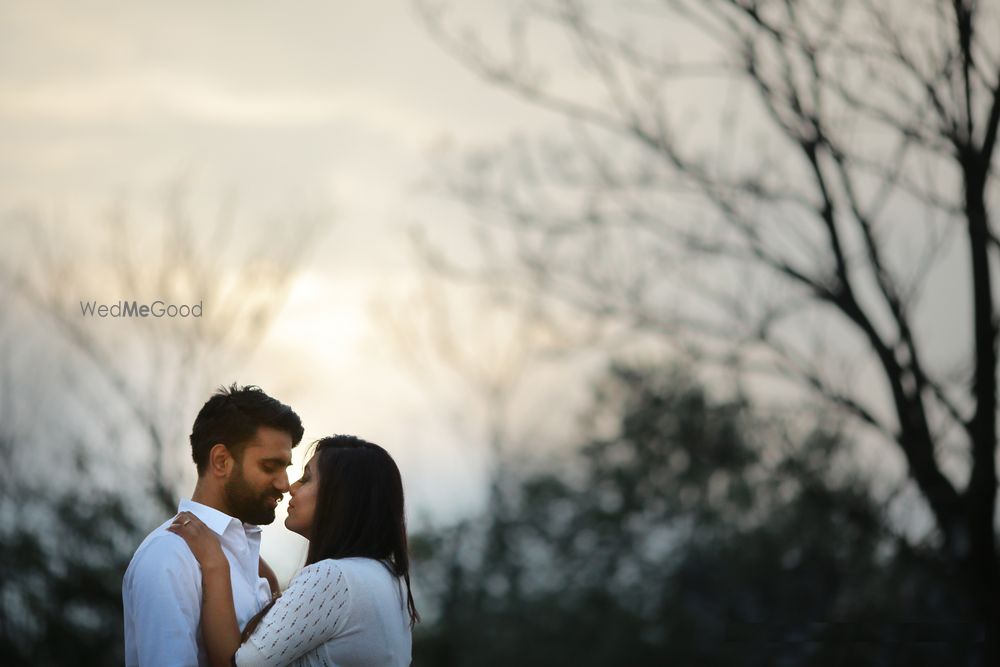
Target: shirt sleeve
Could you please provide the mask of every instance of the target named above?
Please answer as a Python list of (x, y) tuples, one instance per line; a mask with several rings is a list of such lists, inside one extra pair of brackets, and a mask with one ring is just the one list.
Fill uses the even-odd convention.
[(234, 663), (239, 667), (267, 667), (286, 665), (325, 642), (334, 638), (343, 632), (351, 602), (351, 593), (341, 569), (334, 560), (324, 560), (306, 567), (294, 578), (287, 589), (262, 619), (255, 631), (236, 653)]
[(140, 667), (197, 667), (199, 663), (198, 637), (200, 617), (202, 588), (200, 571), (182, 538), (172, 535), (164, 535), (137, 555), (131, 566), (126, 588), (126, 611), (132, 619), (138, 659)]

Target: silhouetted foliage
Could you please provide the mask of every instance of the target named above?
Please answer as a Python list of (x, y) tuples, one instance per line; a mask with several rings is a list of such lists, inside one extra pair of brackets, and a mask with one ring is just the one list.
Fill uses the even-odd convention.
[[(894, 531), (864, 478), (845, 454), (850, 448), (841, 435), (806, 417), (765, 418), (742, 399), (713, 400), (698, 383), (681, 373), (619, 366), (600, 385), (583, 432), (600, 434), (546, 468), (508, 471), (496, 480), (486, 514), (417, 537), (414, 546), (419, 583), (436, 616), (416, 636), (415, 665), (802, 665), (974, 664), (978, 627), (940, 554), (928, 545), (914, 547)], [(919, 639), (943, 640), (920, 645)]]
[(0, 595), (3, 610), (0, 623), (0, 651), (5, 665), (121, 665), (124, 658), (121, 580), (135, 545), (144, 533), (134, 518), (125, 498), (108, 492), (88, 494), (85, 483), (71, 489), (19, 486), (0, 492), (0, 504), (6, 512), (0, 525)]
[[(658, 337), (703, 365), (739, 366), (749, 374), (791, 383), (863, 426), (905, 462), (906, 484), (918, 490), (940, 550), (964, 576), (963, 587), (983, 618), (1000, 636), (1000, 568), (996, 540), (999, 327), (995, 277), (1000, 259), (996, 213), (1000, 127), (1000, 57), (990, 42), (1000, 19), (1000, 3), (971, 0), (671, 0), (646, 3), (552, 0), (492, 4), (497, 14), (486, 20), (452, 0), (415, 0), (431, 36), (468, 70), (565, 124), (565, 135), (546, 125), (501, 146), (466, 152), (434, 172), (451, 199), (467, 210), (466, 246), (428, 226), (423, 253), (447, 273), (488, 285), (503, 284), (571, 306), (582, 314)], [(933, 330), (944, 308), (950, 308), (947, 340)]]

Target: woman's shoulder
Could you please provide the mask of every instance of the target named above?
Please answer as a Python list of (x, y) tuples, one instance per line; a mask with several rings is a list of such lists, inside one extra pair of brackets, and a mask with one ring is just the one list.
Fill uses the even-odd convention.
[(327, 558), (305, 566), (298, 572), (295, 578), (304, 577), (314, 578), (319, 577), (340, 577), (344, 575), (360, 575), (377, 572), (389, 572), (385, 562), (373, 558), (357, 557), (348, 558)]
[(346, 558), (331, 558), (318, 561), (311, 566), (320, 566), (318, 569), (326, 571), (338, 571), (344, 573), (357, 574), (381, 572), (389, 572), (391, 569), (385, 561), (366, 557), (348, 557)]
[(295, 576), (296, 579), (302, 577), (311, 578), (320, 577), (339, 576), (342, 571), (340, 559), (324, 559), (319, 561), (309, 564), (301, 568)]
[(310, 578), (336, 579), (342, 581), (342, 585), (347, 586), (353, 583), (368, 582), (385, 579), (392, 580), (396, 578), (392, 572), (391, 565), (381, 560), (364, 557), (350, 557), (335, 559), (331, 558), (318, 561), (303, 568), (297, 576), (304, 576)]
[(305, 566), (296, 573), (289, 582), (286, 593), (295, 590), (307, 590), (322, 585), (323, 588), (345, 586), (347, 582), (340, 564), (336, 559), (325, 559)]
[(396, 590), (397, 579), (384, 562), (376, 559), (352, 557), (337, 559), (324, 559), (303, 567), (293, 578), (289, 584), (286, 594), (311, 597), (316, 594), (327, 596), (343, 595), (342, 599), (350, 606), (354, 603), (355, 591), (364, 590), (377, 596), (376, 591)]

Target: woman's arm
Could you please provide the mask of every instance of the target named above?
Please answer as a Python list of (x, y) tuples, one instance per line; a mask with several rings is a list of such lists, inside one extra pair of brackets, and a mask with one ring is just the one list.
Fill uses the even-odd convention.
[(233, 657), (240, 645), (240, 632), (235, 612), (228, 560), (223, 552), (217, 536), (194, 515), (188, 512), (181, 512), (168, 529), (184, 539), (201, 566), (203, 593), (201, 620), (203, 641), (210, 664), (214, 667), (230, 667)]
[(234, 661), (238, 667), (284, 667), (326, 642), (332, 640), (344, 632), (351, 606), (351, 593), (339, 565), (333, 560), (325, 560), (305, 567), (295, 576), (284, 593), (276, 600), (268, 613), (263, 616), (258, 627), (236, 653)]

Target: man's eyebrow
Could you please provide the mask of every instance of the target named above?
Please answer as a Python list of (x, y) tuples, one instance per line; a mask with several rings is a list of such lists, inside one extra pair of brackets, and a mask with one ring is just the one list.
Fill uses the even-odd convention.
[(272, 463), (282, 465), (286, 467), (291, 465), (291, 458), (275, 457), (271, 457), (269, 458), (264, 458), (259, 460), (263, 463)]

